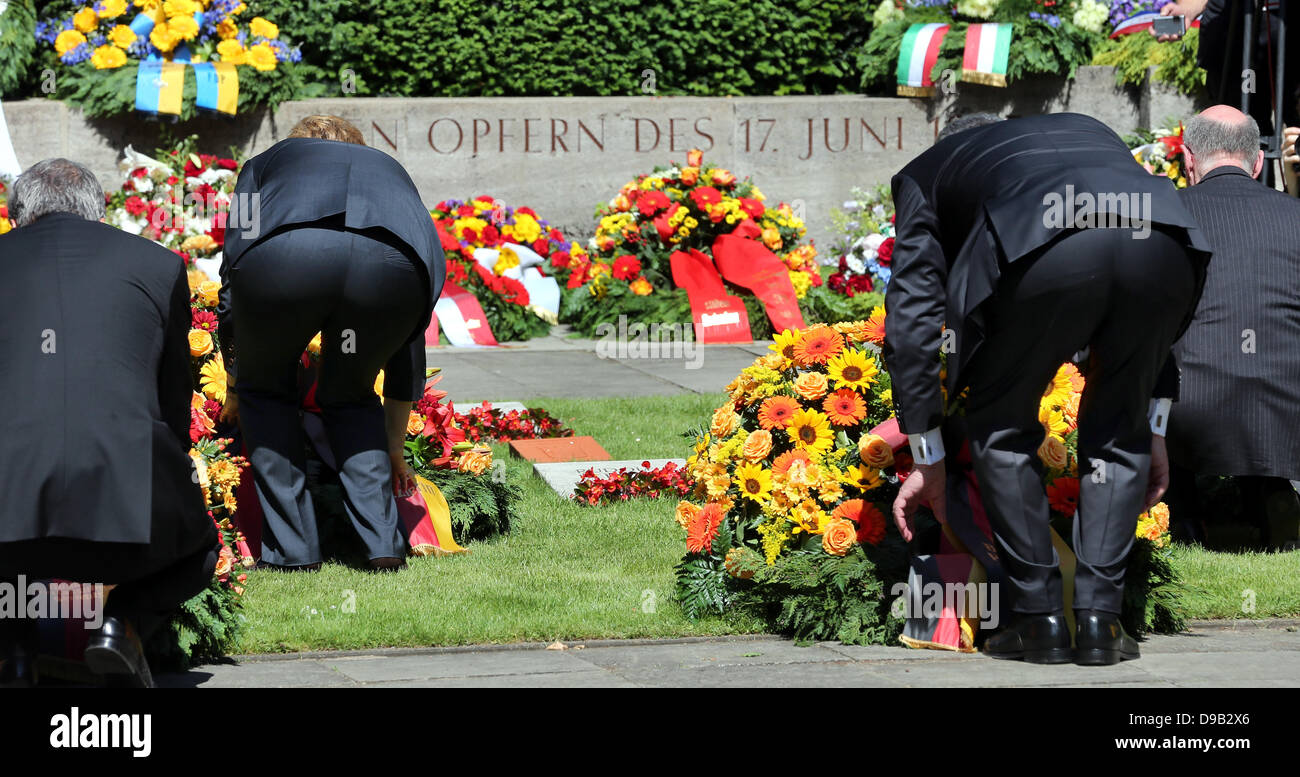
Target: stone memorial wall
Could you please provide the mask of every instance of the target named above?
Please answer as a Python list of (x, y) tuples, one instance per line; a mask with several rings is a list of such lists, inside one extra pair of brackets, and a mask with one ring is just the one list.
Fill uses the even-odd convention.
[(704, 150), (705, 161), (753, 178), (771, 202), (788, 201), (802, 214), (819, 246), (829, 251), (830, 210), (844, 201), (853, 187), (886, 183), (894, 172), (931, 144), (947, 115), (984, 109), (1010, 115), (1067, 110), (1095, 115), (1121, 134), (1193, 111), (1192, 100), (1151, 86), (1143, 90), (1118, 88), (1108, 68), (1082, 68), (1074, 81), (1028, 80), (1007, 89), (962, 85), (960, 93), (928, 100), (855, 96), (713, 98), (709, 97), (543, 98), (337, 98), (285, 103), (275, 113), (261, 112), (228, 119), (201, 119), (173, 126), (135, 116), (93, 121), (55, 100), (31, 100), (3, 105), (20, 164), (61, 155), (89, 164), (109, 187), (120, 181), (116, 164), (127, 143), (148, 154), (165, 128), (175, 135), (200, 134), (202, 149), (224, 153), (233, 145), (253, 155), (285, 136), (299, 117), (328, 112), (346, 117), (363, 130), (370, 145), (394, 156), (408, 169), (429, 206), (444, 198), (491, 194), (515, 205), (529, 205), (573, 236), (586, 239), (594, 229), (593, 210), (635, 175), (677, 161), (693, 148)]

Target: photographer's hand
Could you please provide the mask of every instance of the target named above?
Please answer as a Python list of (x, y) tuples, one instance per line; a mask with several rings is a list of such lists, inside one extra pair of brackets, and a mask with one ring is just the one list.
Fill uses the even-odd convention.
[[(1209, 0), (1177, 0), (1164, 6), (1159, 12), (1164, 16), (1183, 16), (1187, 25), (1203, 12)], [(1166, 42), (1180, 39), (1183, 35), (1157, 35), (1152, 27), (1151, 34), (1156, 35), (1159, 42)]]

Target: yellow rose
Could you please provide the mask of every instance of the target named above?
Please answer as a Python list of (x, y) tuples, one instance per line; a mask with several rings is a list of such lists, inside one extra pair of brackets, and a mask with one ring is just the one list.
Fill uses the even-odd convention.
[(782, 245), (782, 240), (779, 231), (770, 227), (762, 230), (761, 237), (762, 242), (770, 249), (774, 251), (779, 250)]
[(54, 46), (56, 51), (60, 56), (86, 42), (85, 36), (80, 32), (76, 30), (64, 30), (56, 37)]
[(220, 41), (217, 46), (217, 51), (221, 58), (221, 61), (233, 64), (244, 64), (246, 53), (241, 43), (235, 38)]
[(745, 458), (752, 461), (757, 461), (765, 459), (772, 449), (772, 437), (769, 431), (760, 429), (749, 432), (744, 443), (742, 451)]
[(126, 63), (127, 58), (125, 52), (115, 46), (110, 44), (106, 44), (95, 49), (92, 54), (91, 61), (92, 65), (97, 69), (114, 69), (120, 67)]
[(122, 49), (126, 49), (136, 41), (137, 37), (133, 30), (128, 26), (119, 24), (112, 28), (107, 36), (108, 40), (114, 45)]
[(249, 48), (246, 53), (245, 62), (260, 71), (271, 71), (276, 69), (276, 57), (274, 52), (268, 44), (264, 43), (260, 43)]
[(217, 244), (214, 238), (207, 234), (198, 234), (188, 238), (182, 243), (181, 248), (183, 251), (190, 252), (209, 253), (217, 248)]
[(698, 514), (701, 508), (687, 501), (680, 501), (676, 507), (675, 516), (676, 521), (682, 529), (687, 529)]
[(205, 330), (197, 329), (191, 329), (188, 334), (188, 339), (191, 356), (196, 358), (204, 356), (212, 352), (213, 347), (213, 341), (210, 333)]
[(423, 416), (418, 413), (411, 411), (408, 418), (408, 423), (406, 429), (407, 435), (412, 436), (418, 435), (423, 431), (425, 424), (425, 420)]
[(731, 435), (739, 423), (740, 419), (729, 404), (717, 409), (712, 417), (710, 430), (714, 437), (723, 438)]
[(172, 35), (179, 40), (191, 40), (198, 36), (200, 29), (198, 23), (193, 16), (179, 16), (169, 19), (167, 24)]
[(845, 518), (838, 518), (832, 520), (827, 524), (822, 536), (822, 545), (825, 552), (835, 556), (844, 556), (856, 542), (857, 529), (853, 522)]
[(270, 39), (275, 39), (278, 35), (278, 27), (273, 23), (262, 17), (254, 17), (249, 23), (249, 30), (254, 36), (258, 36)]
[(200, 283), (198, 289), (198, 293), (203, 303), (208, 306), (214, 306), (218, 304), (221, 287), (221, 283), (217, 281), (209, 280)]
[(93, 8), (85, 7), (78, 11), (73, 18), (73, 25), (75, 29), (83, 33), (88, 33), (94, 31), (98, 25), (98, 17)]
[(1068, 453), (1064, 440), (1057, 435), (1048, 434), (1038, 449), (1038, 454), (1044, 465), (1051, 469), (1064, 470), (1068, 464)]
[(804, 400), (813, 401), (823, 398), (828, 390), (828, 382), (825, 374), (817, 372), (809, 372), (801, 375), (794, 383), (795, 390)]
[(859, 441), (859, 455), (862, 462), (877, 469), (883, 469), (893, 464), (893, 450), (882, 437), (872, 434), (862, 435)]

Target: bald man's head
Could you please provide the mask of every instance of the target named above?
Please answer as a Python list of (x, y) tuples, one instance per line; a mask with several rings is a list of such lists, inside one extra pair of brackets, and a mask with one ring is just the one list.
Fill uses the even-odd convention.
[(1189, 158), (1189, 168), (1193, 169), (1198, 179), (1211, 169), (1227, 164), (1235, 165), (1255, 174), (1260, 155), (1260, 138), (1258, 124), (1253, 118), (1228, 105), (1216, 105), (1206, 109), (1186, 122), (1183, 139)]

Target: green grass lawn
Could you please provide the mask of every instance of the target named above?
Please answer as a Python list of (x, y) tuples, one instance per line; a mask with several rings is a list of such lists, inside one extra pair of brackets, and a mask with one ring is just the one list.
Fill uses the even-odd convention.
[[(524, 491), (510, 536), (471, 545), (472, 553), (452, 557), (414, 559), (402, 573), (377, 575), (340, 564), (327, 564), (319, 574), (250, 572), (245, 599), (246, 629), (237, 650), (242, 653), (359, 648), (751, 633), (762, 630), (761, 623), (719, 619), (689, 621), (673, 600), (673, 568), (684, 553), (684, 540), (672, 517), (676, 499), (644, 500), (591, 509), (559, 497), (531, 474), (530, 465), (510, 457), (505, 446), (495, 446), (497, 458), (507, 462), (510, 477), (521, 483)], [(1186, 599), (1190, 618), (1257, 618), (1300, 615), (1300, 554), (1221, 553), (1177, 547), (1178, 566), (1191, 588)], [(615, 460), (685, 456), (690, 447), (681, 432), (706, 422), (723, 394), (622, 399), (534, 401), (580, 433), (594, 436)], [(1254, 612), (1243, 611), (1247, 590), (1254, 591)]]

